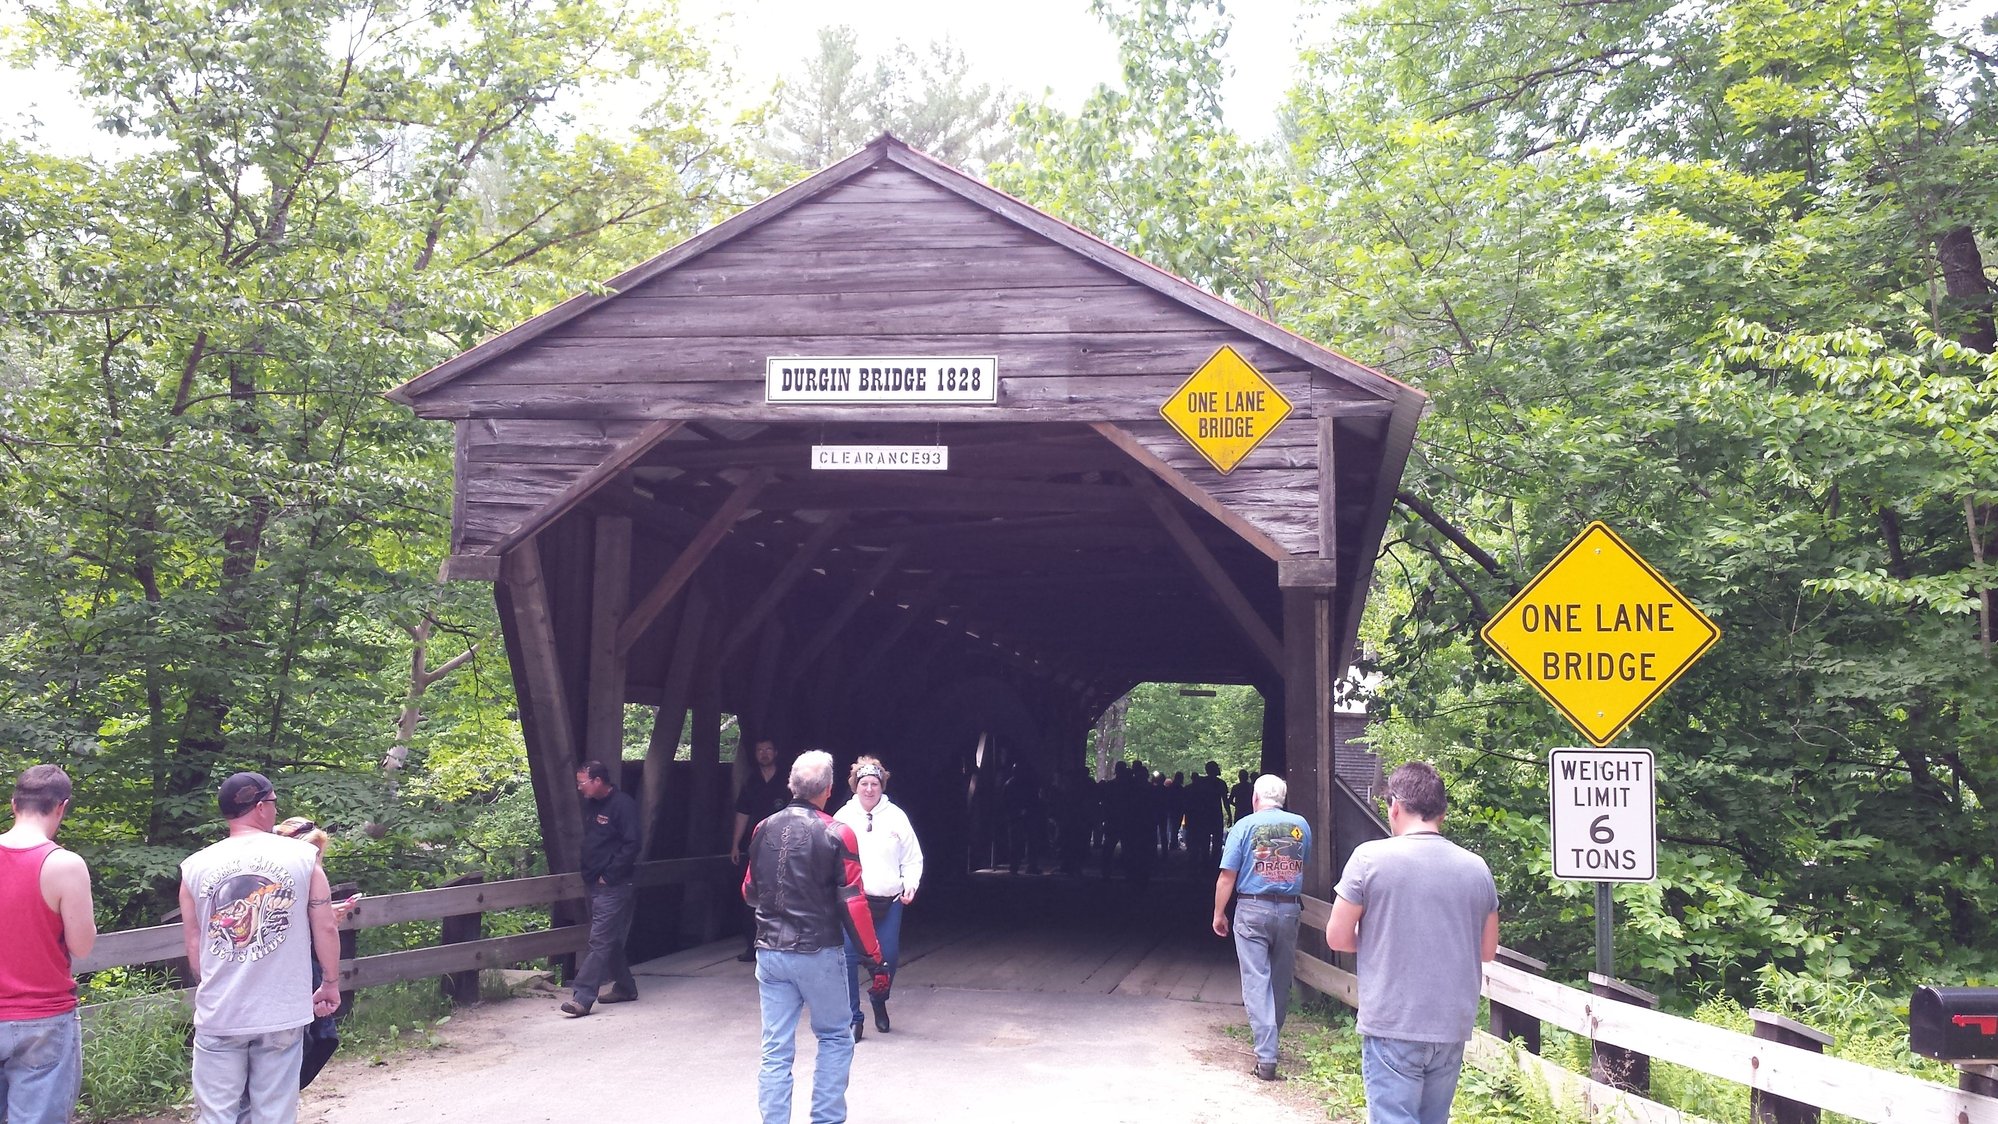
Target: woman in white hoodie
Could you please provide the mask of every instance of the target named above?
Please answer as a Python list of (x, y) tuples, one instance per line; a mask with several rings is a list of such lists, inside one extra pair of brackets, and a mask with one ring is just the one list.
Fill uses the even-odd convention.
[[(850, 770), (849, 783), (854, 795), (834, 816), (852, 829), (859, 844), (863, 886), (890, 978), (899, 966), (900, 934), (903, 908), (914, 901), (923, 870), (923, 854), (907, 815), (884, 794), (889, 774), (876, 757), (860, 756)], [(845, 950), (854, 1039), (863, 1038), (864, 1020), (859, 1003), (861, 989), (853, 975), (862, 957), (849, 937)], [(876, 1026), (884, 1034), (891, 1029), (885, 994), (870, 995)]]

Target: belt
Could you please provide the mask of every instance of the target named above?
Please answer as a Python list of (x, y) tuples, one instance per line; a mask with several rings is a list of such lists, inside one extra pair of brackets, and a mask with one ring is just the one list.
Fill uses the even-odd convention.
[(1239, 893), (1238, 898), (1293, 904), (1300, 903), (1300, 895), (1294, 894), (1260, 893)]

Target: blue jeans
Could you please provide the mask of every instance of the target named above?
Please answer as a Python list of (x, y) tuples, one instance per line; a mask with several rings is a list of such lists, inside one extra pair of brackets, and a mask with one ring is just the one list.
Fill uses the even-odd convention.
[(303, 1055), (304, 1027), (251, 1035), (216, 1035), (197, 1030), (194, 1036), (191, 1083), (200, 1124), (236, 1124), (246, 1093), (252, 1124), (294, 1124), (299, 1100), (299, 1073)]
[(1464, 1056), (1464, 1042), (1436, 1043), (1362, 1036), (1361, 1068), (1370, 1124), (1447, 1124)]
[[(885, 913), (875, 915), (874, 920), (878, 942), (891, 979), (899, 962), (899, 941), (904, 905), (898, 896), (888, 906)], [(850, 935), (845, 940), (845, 957), (847, 988), (851, 1011), (851, 1022), (857, 1024), (863, 1021), (860, 1004), (862, 987), (855, 974), (862, 959), (860, 950)]]
[(1279, 1035), (1286, 1016), (1293, 975), (1300, 910), (1299, 903), (1237, 898), (1232, 930), (1241, 978), (1243, 998), (1258, 1063), (1276, 1063)]
[(82, 1066), (80, 1021), (74, 1010), (57, 1015), (34, 1019), (0, 1021), (0, 1119), (13, 1124), (64, 1124), (69, 1121), (81, 1089)]
[(842, 1124), (846, 1119), (845, 1095), (854, 1045), (845, 1000), (845, 965), (843, 949), (835, 946), (813, 952), (791, 952), (757, 949), (757, 975), (761, 1012), (761, 1062), (757, 1089), (762, 1124), (790, 1124), (792, 1100), (792, 1072), (800, 1007), (808, 1010), (810, 1025), (818, 1040), (810, 1118), (811, 1124)]

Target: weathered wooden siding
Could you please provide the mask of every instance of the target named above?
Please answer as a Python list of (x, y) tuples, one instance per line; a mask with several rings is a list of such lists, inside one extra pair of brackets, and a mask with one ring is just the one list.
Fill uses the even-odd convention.
[[(457, 551), (494, 543), (647, 421), (676, 418), (759, 420), (1115, 421), (1290, 552), (1316, 550), (1316, 416), (1322, 412), (1365, 411), (1378, 399), (1264, 341), (1254, 339), (894, 165), (882, 164), (613, 299), (424, 396), (425, 414), (469, 419)], [(991, 354), (999, 358), (999, 400), (991, 406), (880, 407), (769, 405), (763, 401), (766, 360), (786, 354)], [(1189, 374), (1224, 344), (1236, 348), (1294, 404), (1290, 419), (1227, 477), (1216, 472), (1158, 417), (1158, 408)]]
[(458, 476), (452, 540), (453, 554), (473, 553), (495, 544), (643, 430), (645, 421), (620, 419), (473, 418), (458, 423)]

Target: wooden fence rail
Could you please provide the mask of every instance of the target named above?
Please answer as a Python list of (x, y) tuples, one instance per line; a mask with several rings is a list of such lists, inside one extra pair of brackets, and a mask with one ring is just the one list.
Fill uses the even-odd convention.
[[(509, 936), (471, 940), (341, 960), (340, 981), (344, 991), (578, 952), (587, 943), (587, 925), (570, 925)], [(474, 883), (363, 898), (342, 924), (342, 930), (359, 930), (406, 922), (446, 919), (581, 899), (585, 890), (580, 875), (572, 873), (485, 883)], [(119, 966), (178, 960), (185, 956), (181, 925), (173, 924), (101, 934), (90, 956), (77, 960), (73, 970), (79, 974)], [(644, 862), (635, 867), (634, 882), (639, 888), (732, 879), (737, 868), (723, 855)]]
[[(1937, 1124), (1998, 1124), (1998, 1099), (1823, 1054), (1804, 1047), (1700, 1023), (1554, 982), (1503, 961), (1485, 964), (1483, 995), (1497, 1007), (1565, 1029), (1589, 1040), (1728, 1080), (1785, 1100), (1880, 1124), (1922, 1121)], [(1519, 1047), (1480, 1031), (1466, 1057), (1485, 1070), (1513, 1065), (1544, 1080), (1556, 1098), (1581, 1105), (1592, 1119), (1669, 1124), (1694, 1119), (1637, 1095), (1562, 1069)], [(1302, 983), (1357, 1007), (1357, 978), (1327, 961), (1299, 953), (1297, 974)], [(1303, 923), (1322, 927), (1329, 918), (1330, 904), (1308, 896), (1304, 901)]]

